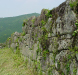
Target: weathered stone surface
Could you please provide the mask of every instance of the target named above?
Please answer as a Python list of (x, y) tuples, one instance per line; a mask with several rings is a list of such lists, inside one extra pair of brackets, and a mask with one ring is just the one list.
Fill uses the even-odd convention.
[(50, 38), (50, 43), (49, 48), (48, 48), (50, 52), (54, 52), (58, 51), (58, 38), (56, 37), (52, 37), (54, 38)]
[(52, 18), (49, 18), (45, 26), (46, 30), (49, 31), (50, 31), (51, 26), (52, 22)]
[(76, 53), (76, 56), (78, 62), (78, 53)]
[(71, 75), (77, 74), (76, 73), (77, 67), (76, 60), (74, 58), (70, 65), (70, 71)]
[[(61, 4), (57, 7), (51, 10), (43, 9), (42, 8), (41, 15), (38, 17), (33, 16), (24, 22), (24, 26), (22, 28), (22, 33), (15, 32), (7, 42), (6, 44), (10, 47), (12, 47), (14, 50), (15, 51), (18, 49), (20, 49), (20, 52), (28, 59), (29, 67), (35, 64), (36, 70), (40, 72), (42, 72), (46, 75), (74, 75), (75, 72), (75, 75), (78, 75), (78, 52), (77, 54), (78, 50), (78, 34), (77, 32), (75, 36), (72, 35), (75, 30), (77, 31), (77, 27), (76, 27), (75, 23), (78, 18), (76, 15), (78, 15), (78, 14), (74, 12), (70, 6), (70, 1), (76, 1), (74, 0), (67, 0)], [(24, 35), (21, 34), (25, 33), (24, 34)]]
[(54, 70), (53, 73), (53, 75), (61, 75), (57, 72), (59, 71)]
[(54, 58), (53, 53), (50, 53), (49, 58), (50, 66), (54, 65)]
[(63, 50), (67, 49), (72, 46), (72, 44), (73, 40), (71, 39), (63, 39), (65, 40), (60, 40), (58, 41), (59, 47), (58, 45), (58, 50), (62, 50), (65, 49)]

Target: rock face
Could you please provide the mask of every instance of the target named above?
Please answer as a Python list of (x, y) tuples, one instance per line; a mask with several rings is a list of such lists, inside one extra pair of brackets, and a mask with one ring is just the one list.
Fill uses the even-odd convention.
[[(7, 42), (6, 41), (7, 46), (13, 48), (15, 52), (20, 51), (23, 55), (27, 57), (29, 61), (29, 65), (32, 66), (34, 62), (35, 66), (36, 64), (35, 69), (39, 72), (41, 72), (45, 74), (46, 75), (78, 75), (78, 36), (77, 32), (76, 32), (78, 27), (75, 25), (76, 21), (78, 18), (78, 0), (67, 0), (61, 4), (57, 7), (51, 10), (43, 9), (42, 8), (41, 15), (38, 17), (36, 17), (34, 16), (25, 21), (24, 21), (22, 29), (23, 32), (21, 33), (15, 32)], [(72, 8), (71, 4), (72, 5), (74, 6)], [(73, 33), (75, 34), (73, 37)], [(75, 2), (75, 5), (72, 4), (74, 4)], [(74, 33), (75, 31), (76, 33)]]

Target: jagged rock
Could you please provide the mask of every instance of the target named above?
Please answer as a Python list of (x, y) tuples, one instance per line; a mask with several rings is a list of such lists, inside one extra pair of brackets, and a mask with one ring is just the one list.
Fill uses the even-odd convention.
[(46, 30), (49, 31), (50, 31), (51, 26), (52, 22), (52, 18), (49, 18), (45, 26)]
[(60, 40), (58, 41), (59, 47), (58, 45), (58, 50), (62, 50), (65, 49), (63, 50), (67, 49), (72, 46), (72, 44), (73, 40), (71, 39), (63, 39), (65, 40)]
[[(22, 29), (23, 32), (21, 33), (15, 32), (11, 37), (6, 43), (8, 46), (13, 48), (15, 52), (18, 49), (20, 49), (20, 52), (28, 59), (29, 67), (35, 64), (36, 70), (40, 72), (42, 72), (46, 75), (73, 75), (75, 72), (75, 75), (78, 75), (78, 52), (77, 54), (78, 50), (78, 33), (74, 36), (73, 37), (73, 33), (76, 29), (77, 32), (77, 25), (76, 27), (75, 23), (78, 18), (78, 14), (75, 11), (78, 9), (72, 9), (70, 5), (70, 1), (77, 1), (75, 0), (67, 0), (61, 4), (57, 7), (51, 10), (43, 9), (42, 8), (41, 15), (37, 17), (33, 16), (27, 20), (24, 21)], [(78, 6), (77, 4), (76, 8)]]
[(54, 58), (53, 53), (50, 53), (49, 58), (50, 66), (54, 65)]

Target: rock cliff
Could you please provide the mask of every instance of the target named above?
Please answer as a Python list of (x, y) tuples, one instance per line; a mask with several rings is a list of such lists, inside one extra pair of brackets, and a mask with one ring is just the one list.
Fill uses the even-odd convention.
[(24, 21), (23, 24), (22, 31), (24, 32), (20, 33), (16, 32), (12, 34), (10, 38), (8, 38), (6, 42), (7, 46), (13, 48), (14, 50), (14, 52), (21, 53), (28, 59), (29, 65), (29, 66), (33, 66), (34, 63), (35, 65), (34, 69), (36, 69), (40, 74), (41, 75), (78, 75), (78, 0), (67, 0), (61, 4), (57, 7), (51, 10), (46, 9), (42, 9), (41, 14), (40, 16), (36, 17), (34, 16)]

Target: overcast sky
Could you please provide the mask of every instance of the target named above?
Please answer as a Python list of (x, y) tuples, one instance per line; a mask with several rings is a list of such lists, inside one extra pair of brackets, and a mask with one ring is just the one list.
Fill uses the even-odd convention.
[(51, 9), (58, 6), (60, 4), (66, 0), (0, 0), (0, 17), (9, 17), (21, 15), (26, 14), (33, 13), (37, 12), (35, 13), (41, 13), (41, 11), (43, 8), (47, 9)]

